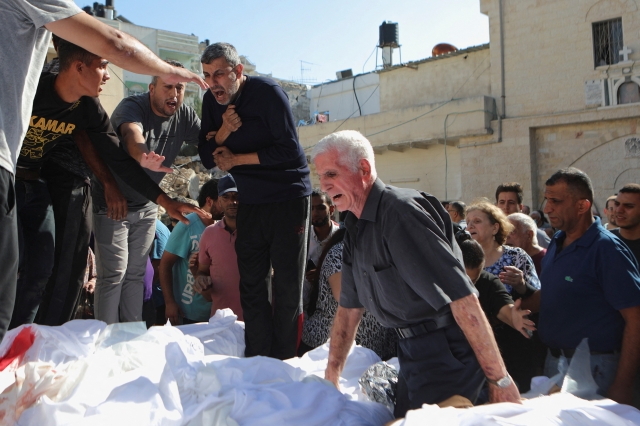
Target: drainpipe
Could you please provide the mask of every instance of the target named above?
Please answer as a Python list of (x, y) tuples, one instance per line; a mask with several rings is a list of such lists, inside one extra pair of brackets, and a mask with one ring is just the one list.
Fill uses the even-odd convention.
[(505, 89), (505, 65), (504, 42), (504, 32), (503, 28), (504, 24), (503, 11), (503, 0), (499, 0), (499, 14), (500, 36), (500, 51), (501, 73), (501, 109), (500, 114), (498, 118), (498, 142), (502, 142), (502, 119), (507, 117), (506, 116)]

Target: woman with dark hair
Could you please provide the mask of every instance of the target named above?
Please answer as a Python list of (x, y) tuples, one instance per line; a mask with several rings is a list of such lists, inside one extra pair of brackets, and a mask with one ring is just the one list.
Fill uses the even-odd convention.
[[(341, 276), (343, 239), (346, 231), (343, 227), (333, 235), (324, 248), (319, 261), (320, 272), (316, 277), (312, 277), (312, 285), (317, 289), (318, 295), (315, 310), (303, 324), (302, 340), (297, 356), (301, 356), (306, 352), (322, 345), (328, 340), (335, 315), (337, 311), (341, 287)], [(386, 360), (395, 356), (397, 339), (395, 331), (380, 325), (374, 317), (365, 310), (356, 335), (356, 344), (371, 349), (382, 359)]]

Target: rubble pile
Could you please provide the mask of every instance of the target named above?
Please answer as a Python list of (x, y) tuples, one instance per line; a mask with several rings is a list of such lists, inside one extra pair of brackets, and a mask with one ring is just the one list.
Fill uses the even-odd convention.
[[(158, 186), (170, 197), (179, 201), (189, 203), (198, 206), (196, 199), (203, 184), (212, 178), (212, 174), (202, 164), (198, 155), (192, 156), (177, 156), (172, 167), (174, 172), (165, 176)], [(166, 225), (170, 225), (170, 219), (163, 208), (159, 205), (158, 210), (158, 218)]]

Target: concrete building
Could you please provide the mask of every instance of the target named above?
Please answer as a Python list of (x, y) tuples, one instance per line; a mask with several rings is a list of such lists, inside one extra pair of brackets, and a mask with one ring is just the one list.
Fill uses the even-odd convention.
[[(601, 212), (605, 199), (627, 182), (640, 182), (640, 136), (637, 131), (640, 114), (640, 69), (635, 68), (635, 58), (640, 58), (640, 16), (638, 0), (479, 0), (480, 12), (489, 16), (490, 43), (344, 80), (313, 87), (311, 94), (311, 109), (329, 110), (330, 122), (300, 128), (300, 139), (307, 152), (322, 137), (338, 129), (358, 129), (374, 143), (379, 176), (388, 183), (427, 191), (442, 199), (462, 199), (468, 202), (482, 196), (493, 199), (495, 189), (502, 181), (519, 181), (525, 188), (525, 204), (538, 208), (543, 201), (544, 181), (557, 169), (571, 165), (582, 169), (592, 178), (596, 193), (596, 205)], [(361, 103), (371, 95), (366, 105)]]
[(258, 76), (270, 78), (277, 82), (287, 94), (294, 118), (296, 123), (307, 121), (309, 114), (310, 104), (310, 100), (308, 96), (309, 87), (305, 84), (301, 84), (290, 80), (285, 80), (273, 77), (271, 73), (266, 74), (257, 71), (257, 66), (244, 55), (240, 55), (240, 60), (244, 67), (243, 71), (246, 75), (253, 76)]

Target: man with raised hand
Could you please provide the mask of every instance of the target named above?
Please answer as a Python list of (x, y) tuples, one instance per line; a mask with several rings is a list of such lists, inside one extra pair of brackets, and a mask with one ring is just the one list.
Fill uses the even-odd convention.
[[(103, 186), (99, 181), (93, 185), (92, 192), (94, 211), (94, 230), (98, 271), (95, 295), (95, 318), (110, 323), (121, 321), (140, 321), (142, 317), (142, 303), (143, 285), (147, 262), (147, 257), (153, 243), (157, 213), (157, 205), (133, 189), (130, 183), (116, 176), (117, 184), (127, 201), (127, 215), (121, 220), (110, 217)], [(193, 108), (183, 103), (185, 82), (168, 83), (158, 76), (154, 76), (147, 93), (131, 96), (122, 100), (112, 114), (111, 123), (119, 137), (123, 147), (145, 170), (151, 179), (158, 185), (166, 173), (172, 173), (171, 166), (184, 143), (197, 145), (200, 128), (200, 120)], [(171, 66), (182, 67), (181, 62), (167, 61)]]
[(0, 68), (0, 80), (3, 84), (3, 98), (0, 107), (0, 230), (0, 255), (6, 268), (0, 279), (0, 298), (3, 302), (0, 307), (0, 341), (4, 336), (10, 321), (14, 306), (18, 265), (18, 239), (16, 201), (14, 192), (15, 166), (22, 142), (27, 130), (41, 66), (45, 59), (52, 31), (67, 40), (76, 43), (94, 53), (99, 54), (122, 68), (137, 73), (164, 76), (168, 82), (194, 81), (203, 88), (207, 87), (200, 77), (186, 70), (174, 68), (163, 62), (141, 43), (132, 37), (99, 21), (85, 13), (70, 0), (5, 0), (0, 3), (0, 14), (3, 18), (0, 27), (0, 39), (12, 41), (3, 45), (3, 64)]
[[(118, 147), (119, 142), (113, 131), (106, 113), (102, 107), (98, 98), (102, 86), (110, 78), (107, 69), (108, 61), (68, 41), (61, 40), (59, 44), (60, 74), (43, 73), (39, 82), (29, 126), (17, 163), (15, 189), (21, 249), (19, 286), (9, 328), (32, 322), (42, 298), (42, 294), (52, 269), (54, 224), (50, 199), (46, 184), (41, 178), (40, 169), (47, 153), (66, 137), (74, 137), (83, 156), (99, 181), (105, 183), (105, 197), (108, 203), (108, 214), (116, 220), (126, 215), (126, 203), (119, 202), (122, 196), (114, 182), (109, 168), (130, 184), (145, 197), (166, 207), (169, 214), (186, 221), (181, 213), (197, 211), (193, 206), (176, 202), (167, 197), (158, 186), (131, 157)], [(204, 216), (208, 215), (203, 211), (199, 211)]]

